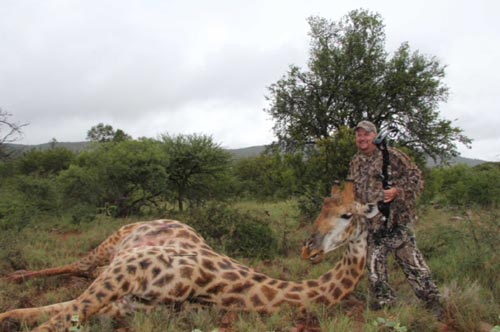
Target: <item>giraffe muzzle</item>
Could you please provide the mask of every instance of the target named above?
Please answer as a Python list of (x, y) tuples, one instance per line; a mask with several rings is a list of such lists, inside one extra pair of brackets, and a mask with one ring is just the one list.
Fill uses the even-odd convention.
[(322, 261), (324, 257), (324, 250), (322, 249), (318, 249), (314, 248), (314, 243), (310, 240), (306, 240), (308, 241), (304, 241), (301, 253), (301, 257), (310, 261), (311, 263), (316, 264)]

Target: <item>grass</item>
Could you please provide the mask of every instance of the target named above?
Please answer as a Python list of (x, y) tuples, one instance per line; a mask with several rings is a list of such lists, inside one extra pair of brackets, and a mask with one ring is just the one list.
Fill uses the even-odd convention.
[[(485, 326), (498, 326), (500, 309), (500, 266), (497, 254), (499, 247), (498, 211), (490, 210), (465, 211), (430, 208), (423, 213), (416, 227), (417, 241), (429, 264), (442, 293), (448, 319), (448, 331), (464, 332), (485, 331)], [(211, 332), (278, 331), (299, 331), (301, 327), (312, 326), (318, 330), (339, 332), (348, 331), (405, 331), (419, 332), (438, 331), (439, 323), (418, 301), (393, 259), (389, 259), (391, 282), (398, 295), (398, 307), (375, 312), (368, 309), (367, 281), (365, 277), (356, 288), (354, 305), (348, 301), (336, 308), (330, 309), (320, 306), (311, 308), (306, 316), (294, 309), (286, 307), (274, 315), (262, 315), (254, 313), (241, 313), (229, 314), (214, 308), (209, 308), (175, 311), (170, 308), (161, 307), (150, 313), (138, 313), (121, 322), (95, 318), (85, 324), (83, 331), (111, 331), (120, 326), (125, 326), (132, 332), (202, 331)], [(77, 225), (67, 222), (63, 218), (43, 220), (16, 233), (6, 232), (0, 233), (0, 269), (7, 273), (17, 269), (39, 269), (73, 262), (84, 255), (122, 225), (136, 221), (135, 219), (114, 219), (99, 215), (94, 221)], [(295, 280), (315, 278), (330, 269), (340, 256), (341, 252), (330, 253), (324, 263), (313, 266), (299, 258), (300, 248), (303, 239), (309, 235), (310, 225), (302, 226), (293, 201), (275, 203), (245, 202), (236, 203), (237, 208), (253, 213), (266, 215), (278, 240), (278, 255), (271, 259), (259, 260), (249, 257), (234, 257), (242, 262), (276, 278)], [(89, 280), (62, 276), (35, 280), (19, 285), (0, 280), (0, 312), (16, 308), (46, 305), (75, 298), (89, 285)], [(26, 327), (17, 331), (29, 331)]]

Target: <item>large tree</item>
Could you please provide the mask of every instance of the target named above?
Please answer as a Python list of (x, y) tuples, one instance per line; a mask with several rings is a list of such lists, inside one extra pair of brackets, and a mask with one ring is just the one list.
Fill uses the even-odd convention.
[(391, 57), (386, 53), (384, 26), (380, 15), (363, 10), (354, 10), (337, 22), (318, 17), (309, 17), (311, 44), (308, 71), (291, 64), (288, 72), (279, 80), (270, 86), (268, 97), (271, 106), (266, 110), (275, 121), (274, 130), (279, 144), (288, 148), (301, 149), (308, 144), (314, 144), (333, 137), (344, 126), (352, 128), (362, 119), (369, 119), (381, 128), (391, 125), (399, 129), (398, 143), (418, 153), (444, 159), (457, 155), (457, 142), (469, 145), (470, 139), (463, 135), (462, 130), (439, 116), (438, 106), (447, 100), (448, 89), (444, 83), (445, 67), (435, 58), (411, 51), (408, 43), (402, 43)]

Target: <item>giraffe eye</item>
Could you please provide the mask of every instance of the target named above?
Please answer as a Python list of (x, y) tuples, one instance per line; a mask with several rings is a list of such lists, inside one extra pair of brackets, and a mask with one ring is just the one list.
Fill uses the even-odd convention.
[(341, 217), (343, 219), (350, 219), (352, 217), (352, 213), (344, 213), (346, 214), (342, 214)]

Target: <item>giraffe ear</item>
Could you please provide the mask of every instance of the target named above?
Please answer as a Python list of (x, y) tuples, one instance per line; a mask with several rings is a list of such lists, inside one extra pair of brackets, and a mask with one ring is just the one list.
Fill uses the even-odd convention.
[(377, 205), (378, 204), (369, 203), (371, 204), (368, 204), (364, 207), (366, 208), (364, 212), (366, 218), (370, 219), (375, 217), (379, 212)]
[(348, 205), (352, 204), (355, 200), (354, 190), (354, 186), (353, 181), (349, 179), (345, 181), (344, 186), (342, 193), (342, 204), (347, 205)]
[(340, 181), (336, 180), (333, 183), (331, 190), (331, 197), (338, 197), (338, 196), (340, 193)]

